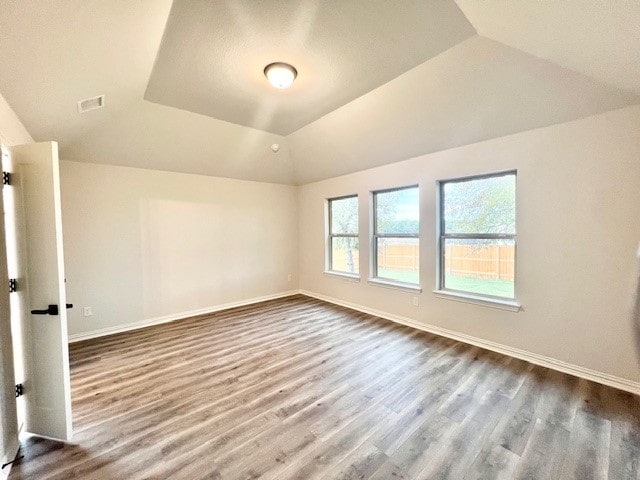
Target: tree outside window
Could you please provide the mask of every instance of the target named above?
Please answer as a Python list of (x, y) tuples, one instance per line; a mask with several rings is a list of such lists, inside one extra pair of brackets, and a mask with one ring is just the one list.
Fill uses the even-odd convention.
[(359, 271), (358, 214), (358, 196), (345, 197), (330, 199), (328, 201), (329, 228), (328, 241), (328, 270), (330, 271), (357, 275)]
[(373, 256), (373, 278), (413, 285), (418, 285), (420, 280), (419, 275), (419, 191), (417, 186), (373, 192), (374, 215)]
[(452, 290), (485, 296), (511, 299), (515, 299), (515, 257), (516, 235), (516, 211), (515, 204), (516, 172), (506, 172), (497, 174), (466, 178), (440, 182), (441, 228), (440, 247), (440, 289)]

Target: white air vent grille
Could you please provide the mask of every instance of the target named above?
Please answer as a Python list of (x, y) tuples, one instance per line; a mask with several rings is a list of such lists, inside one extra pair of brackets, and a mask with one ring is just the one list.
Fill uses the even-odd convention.
[(99, 96), (82, 100), (78, 102), (78, 111), (81, 113), (85, 113), (85, 112), (103, 107), (105, 103), (105, 98), (104, 94)]

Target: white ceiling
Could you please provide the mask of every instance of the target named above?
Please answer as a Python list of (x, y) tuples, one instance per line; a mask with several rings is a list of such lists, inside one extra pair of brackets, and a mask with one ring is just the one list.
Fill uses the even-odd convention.
[[(0, 0), (0, 91), (36, 140), (59, 140), (62, 159), (150, 168), (291, 184), (309, 182), (460, 145), (574, 119), (640, 102), (640, 2), (587, 0), (555, 2), (457, 0), (457, 5), (447, 0), (394, 2), (357, 0), (264, 1), (246, 0), (177, 2), (171, 14), (171, 0), (61, 0), (57, 2)], [(264, 64), (274, 60), (291, 61), (301, 73), (292, 90), (281, 92), (269, 90), (261, 73)], [(76, 101), (106, 93), (106, 108), (80, 115), (77, 111)], [(217, 72), (234, 73), (237, 86)], [(274, 142), (283, 146), (276, 155), (268, 147)], [(285, 136), (268, 132), (293, 132)]]
[[(209, 0), (197, 0), (186, 2), (174, 2), (145, 95), (147, 100), (285, 136), (474, 35), (475, 31), (453, 0), (405, 0), (398, 2), (383, 0), (332, 0), (314, 1), (285, 0), (266, 2), (239, 0), (228, 2), (213, 2)], [(267, 82), (263, 72), (264, 66), (277, 61), (291, 63), (298, 71), (298, 76), (291, 89), (276, 90)]]
[(557, 1), (513, 0), (456, 0), (479, 34), (593, 77), (610, 85), (640, 95), (640, 0), (565, 0)]

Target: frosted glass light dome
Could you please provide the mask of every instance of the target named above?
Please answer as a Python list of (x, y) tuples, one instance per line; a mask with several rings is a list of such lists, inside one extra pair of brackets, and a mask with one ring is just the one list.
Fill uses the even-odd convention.
[(290, 87), (297, 75), (297, 70), (292, 66), (288, 64), (280, 62), (276, 62), (268, 65), (264, 68), (264, 73), (271, 85), (279, 89), (285, 89)]

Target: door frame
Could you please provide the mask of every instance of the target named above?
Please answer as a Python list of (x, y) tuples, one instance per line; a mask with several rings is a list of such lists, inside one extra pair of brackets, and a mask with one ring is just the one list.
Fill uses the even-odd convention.
[[(8, 288), (8, 279), (6, 237), (4, 218), (4, 197), (0, 195), (0, 207), (3, 214), (3, 219), (0, 223), (0, 278), (4, 277), (7, 289), (0, 293), (0, 343), (2, 347), (0, 354), (0, 415), (2, 424), (0, 424), (0, 464), (4, 465), (14, 460), (19, 448), (19, 435), (20, 427), (18, 423), (17, 404), (15, 395), (14, 350), (11, 320), (10, 295)], [(7, 148), (6, 142), (0, 132), (0, 148)], [(11, 466), (5, 471), (1, 472), (0, 476), (9, 474)], [(0, 171), (3, 166), (0, 158)]]

